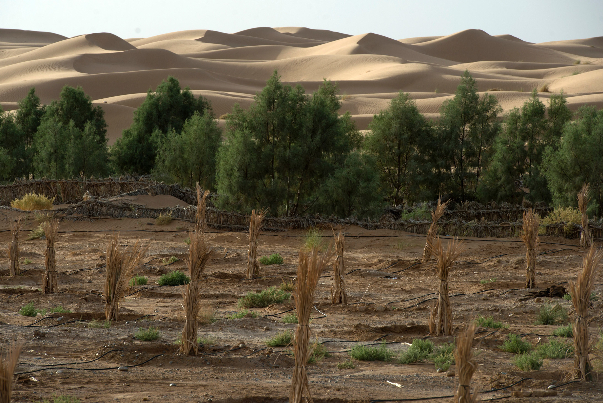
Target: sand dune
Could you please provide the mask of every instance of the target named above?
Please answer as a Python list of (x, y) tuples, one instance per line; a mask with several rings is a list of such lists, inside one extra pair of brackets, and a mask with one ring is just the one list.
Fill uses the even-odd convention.
[(178, 79), (182, 87), (189, 87), (196, 96), (202, 95), (212, 102), (214, 112), (218, 117), (230, 112), (235, 102), (247, 109), (273, 72), (278, 71), (283, 81), (292, 85), (302, 84), (309, 94), (326, 79), (336, 81), (342, 95), (342, 112), (350, 112), (361, 130), (367, 129), (373, 116), (388, 106), (389, 102), (400, 91), (409, 92), (422, 113), (432, 120), (437, 118), (443, 102), (452, 98), (464, 70), (469, 70), (476, 81), (480, 92), (488, 92), (496, 96), (505, 112), (522, 105), (529, 97), (533, 89), (547, 85), (552, 93), (542, 92), (537, 95), (546, 103), (553, 92), (563, 91), (573, 111), (584, 104), (603, 108), (603, 37), (533, 44), (511, 35), (492, 36), (480, 30), (468, 30), (445, 36), (416, 37), (396, 40), (372, 33), (352, 35), (332, 31), (297, 27), (258, 27), (230, 34), (211, 30), (192, 30), (169, 33), (146, 38), (122, 39), (110, 33), (94, 33), (67, 39), (53, 33), (0, 29), (0, 104), (10, 112), (33, 86), (44, 104), (56, 99), (64, 85), (82, 86), (95, 103), (103, 107), (108, 125), (109, 144), (113, 143), (132, 122), (134, 110), (141, 105), (147, 94), (170, 75)]

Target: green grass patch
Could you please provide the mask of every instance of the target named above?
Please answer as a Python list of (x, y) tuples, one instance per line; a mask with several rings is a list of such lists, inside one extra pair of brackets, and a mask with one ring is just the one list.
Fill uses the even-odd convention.
[(408, 364), (425, 361), (432, 354), (434, 350), (434, 345), (432, 341), (419, 339), (414, 339), (410, 347), (404, 352), (400, 356), (398, 361), (402, 364)]
[(298, 322), (298, 318), (296, 313), (290, 313), (285, 315), (284, 315), (282, 319), (283, 323), (290, 324), (297, 324)]
[(510, 334), (507, 339), (500, 348), (504, 351), (516, 354), (522, 354), (531, 351), (532, 346), (529, 342), (522, 340), (520, 336), (514, 334)]
[(252, 311), (246, 309), (242, 309), (242, 310), (227, 317), (227, 319), (240, 319), (248, 317), (251, 318), (255, 318), (259, 315), (253, 311)]
[(158, 284), (161, 286), (175, 286), (188, 284), (190, 282), (190, 278), (180, 271), (177, 270), (163, 275), (158, 279)]
[(489, 278), (491, 279), (480, 280), (480, 284), (484, 285), (493, 283), (497, 281), (497, 278)]
[(273, 286), (258, 293), (249, 292), (243, 297), (238, 300), (238, 308), (263, 308), (276, 303), (281, 303), (291, 298), (291, 294)]
[(266, 345), (270, 347), (283, 347), (287, 346), (291, 344), (293, 339), (293, 333), (290, 331), (284, 331), (267, 340)]
[(142, 328), (139, 328), (136, 332), (134, 336), (137, 339), (143, 341), (152, 341), (156, 340), (160, 338), (160, 333), (158, 329), (153, 327), (150, 327), (146, 329)]
[(32, 263), (32, 261), (31, 260), (26, 258), (26, 260), (25, 258), (22, 262), (23, 265), (27, 265)]
[(376, 346), (369, 346), (361, 345), (357, 344), (350, 350), (349, 355), (354, 359), (361, 361), (389, 361), (393, 358), (393, 353), (388, 349), (385, 343), (380, 344), (382, 345)]
[(572, 344), (566, 342), (552, 339), (548, 343), (539, 345), (536, 349), (536, 351), (542, 358), (555, 359), (561, 359), (571, 357), (574, 353), (574, 348)]
[(268, 256), (262, 256), (259, 260), (259, 262), (263, 265), (268, 265), (281, 264), (283, 263), (283, 259), (280, 254), (276, 253)]
[(38, 316), (37, 315), (39, 311), (35, 308), (35, 307), (33, 302), (30, 302), (24, 306), (19, 310), (19, 314), (23, 316), (32, 317)]
[(541, 325), (547, 325), (564, 324), (568, 322), (568, 314), (566, 309), (559, 304), (553, 305), (548, 304), (544, 304), (541, 308), (539, 312), (536, 324)]
[(524, 371), (539, 370), (543, 364), (543, 360), (537, 352), (533, 352), (529, 353), (525, 353), (515, 356), (513, 361), (514, 365), (518, 367), (520, 370)]
[(103, 321), (99, 321), (95, 319), (90, 322), (89, 321), (88, 327), (91, 328), (102, 328), (106, 329), (110, 328), (111, 324), (112, 323), (108, 320)]
[(571, 338), (573, 337), (573, 328), (572, 324), (567, 324), (569, 325), (559, 327), (553, 331), (553, 335), (558, 337)]
[(344, 369), (353, 369), (356, 367), (352, 359), (348, 359), (348, 360), (341, 362), (337, 364), (337, 368), (341, 370)]
[(478, 326), (486, 328), (495, 329), (504, 328), (509, 327), (501, 322), (499, 322), (495, 321), (492, 316), (485, 318), (487, 317), (479, 316), (481, 317), (477, 318), (475, 322)]
[(147, 285), (148, 281), (148, 278), (144, 276), (141, 276), (135, 275), (130, 281), (129, 283), (131, 287), (135, 286), (136, 285)]

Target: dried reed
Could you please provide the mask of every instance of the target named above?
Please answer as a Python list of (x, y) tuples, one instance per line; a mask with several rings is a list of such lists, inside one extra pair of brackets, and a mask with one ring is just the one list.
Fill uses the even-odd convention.
[(596, 269), (603, 258), (603, 251), (595, 249), (593, 244), (583, 260), (583, 271), (578, 275), (577, 282), (570, 282), (569, 289), (572, 298), (571, 300), (575, 311), (576, 317), (573, 330), (575, 351), (574, 368), (576, 372), (576, 376), (589, 381), (593, 379), (592, 370), (592, 366), (588, 356), (590, 351), (588, 331), (588, 325), (590, 321), (588, 309), (590, 302), (591, 293), (594, 285)]
[(118, 317), (119, 302), (125, 295), (134, 271), (139, 265), (148, 247), (143, 247), (139, 241), (126, 250), (122, 250), (119, 245), (119, 236), (116, 234), (112, 239), (107, 249), (106, 264), (107, 271), (104, 290), (105, 304), (105, 314), (106, 320), (116, 321)]
[(257, 248), (259, 233), (261, 228), (262, 222), (265, 216), (265, 212), (261, 211), (257, 214), (255, 210), (253, 210), (250, 218), (249, 235), (249, 248), (248, 253), (247, 276), (248, 279), (253, 279), (259, 277), (259, 265), (257, 259)]
[(446, 209), (449, 202), (441, 203), (441, 199), (439, 197), (438, 203), (434, 212), (431, 212), (432, 220), (432, 224), (431, 224), (427, 234), (426, 244), (424, 248), (423, 257), (422, 259), (423, 263), (427, 263), (431, 258), (433, 251), (431, 247), (433, 241), (437, 234), (439, 228), (437, 224), (438, 220), (442, 217)]
[(292, 378), (292, 387), (290, 393), (290, 403), (301, 403), (305, 392), (308, 401), (312, 401), (307, 375), (306, 365), (308, 361), (310, 352), (308, 347), (310, 338), (309, 321), (314, 298), (314, 294), (320, 275), (330, 259), (331, 251), (321, 254), (316, 246), (309, 250), (301, 249), (299, 255), (299, 261), (297, 275), (295, 301), (298, 323), (296, 330), (294, 347), (295, 363), (294, 372)]
[(20, 218), (12, 224), (10, 228), (12, 236), (11, 244), (8, 251), (10, 263), (10, 267), (9, 272), (10, 276), (14, 276), (20, 274), (19, 259), (19, 246), (18, 241), (21, 224)]
[(454, 356), (459, 380), (459, 384), (454, 396), (453, 403), (472, 403), (477, 401), (475, 394), (471, 395), (470, 383), (477, 366), (473, 356), (472, 347), (475, 331), (475, 324), (471, 323), (465, 331), (456, 339), (456, 347), (454, 352)]
[(11, 399), (12, 389), (13, 384), (14, 370), (18, 363), (20, 353), (22, 345), (21, 343), (16, 343), (9, 347), (6, 355), (0, 348), (0, 403), (10, 403)]
[(181, 340), (180, 353), (187, 355), (196, 355), (198, 351), (197, 336), (198, 318), (200, 307), (200, 298), (201, 276), (210, 257), (211, 251), (206, 240), (203, 232), (200, 231), (190, 232), (190, 240), (188, 264), (190, 275), (190, 282), (186, 287), (183, 295), (186, 318), (185, 326), (182, 332)]
[(202, 196), (200, 186), (198, 181), (196, 185), (197, 202), (196, 223), (195, 230), (198, 232), (206, 232), (207, 228), (206, 213), (206, 199), (210, 192), (207, 189)]
[(526, 288), (535, 288), (536, 249), (539, 242), (538, 232), (540, 220), (538, 215), (534, 213), (534, 209), (530, 209), (523, 213), (523, 232), (521, 237), (526, 247), (526, 259), (527, 263), (526, 270)]
[(591, 246), (592, 241), (588, 226), (588, 217), (586, 212), (590, 198), (589, 189), (589, 185), (585, 184), (580, 191), (577, 196), (578, 200), (578, 206), (581, 213), (581, 227), (580, 246), (584, 248)]
[(447, 250), (444, 251), (440, 237), (436, 237), (435, 241), (431, 243), (430, 247), (437, 259), (436, 273), (440, 281), (438, 296), (431, 313), (429, 322), (430, 332), (436, 336), (443, 335), (452, 335), (452, 314), (449, 297), (448, 288), (448, 278), (449, 272), (454, 262), (463, 251), (462, 243), (455, 239), (451, 240), (448, 244)]
[(45, 272), (43, 280), (43, 291), (45, 294), (54, 293), (57, 289), (57, 276), (55, 256), (55, 247), (54, 247), (58, 234), (59, 223), (57, 219), (52, 219), (43, 223), (42, 226), (46, 240), (45, 265)]
[(336, 258), (334, 262), (334, 283), (331, 292), (331, 302), (334, 304), (339, 304), (341, 303), (347, 305), (347, 298), (344, 279), (343, 277), (345, 269), (343, 256), (344, 250), (344, 245), (345, 237), (341, 232), (335, 236), (335, 248)]

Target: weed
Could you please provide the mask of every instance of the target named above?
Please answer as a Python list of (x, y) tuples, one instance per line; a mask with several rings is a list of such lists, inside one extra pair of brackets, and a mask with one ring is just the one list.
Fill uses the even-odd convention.
[(190, 237), (188, 239), (187, 237), (184, 241), (185, 244), (189, 245), (191, 244)]
[(569, 325), (559, 327), (553, 331), (553, 335), (559, 337), (572, 338), (573, 336), (573, 328), (572, 324), (567, 324)]
[(401, 214), (401, 220), (406, 221), (411, 220), (422, 221), (431, 220), (431, 211), (427, 205), (428, 204), (422, 204), (410, 210), (406, 211)]
[(531, 351), (532, 346), (529, 342), (522, 340), (520, 336), (511, 333), (501, 347), (503, 351), (512, 353), (517, 354), (522, 354)]
[(19, 312), (22, 316), (33, 317), (37, 316), (37, 315), (39, 311), (34, 307), (34, 303), (30, 302), (24, 306), (19, 310)]
[(197, 339), (197, 343), (203, 345), (215, 345), (216, 343), (216, 341), (210, 337), (198, 337)]
[(280, 255), (280, 254), (276, 253), (269, 256), (262, 256), (259, 260), (259, 262), (263, 265), (283, 264), (283, 259)]
[(276, 303), (281, 303), (290, 298), (291, 294), (273, 286), (258, 293), (249, 292), (243, 297), (239, 299), (238, 304), (238, 308), (263, 308)]
[(167, 225), (171, 223), (173, 219), (170, 213), (165, 215), (162, 213), (155, 219), (155, 224), (158, 225)]
[(321, 360), (322, 359), (330, 356), (326, 348), (323, 344), (318, 342), (319, 341), (315, 341), (315, 343), (311, 346), (311, 350), (310, 355), (308, 359), (308, 364), (314, 364)]
[(361, 345), (357, 344), (350, 350), (349, 355), (353, 358), (360, 361), (390, 361), (394, 354), (389, 350), (387, 348), (385, 343), (380, 344), (382, 345), (372, 347), (370, 346)]
[(568, 314), (565, 308), (558, 304), (554, 305), (554, 306), (546, 304), (541, 307), (535, 324), (543, 325), (547, 325), (562, 324), (567, 323), (568, 319)]
[(111, 324), (111, 321), (107, 320), (103, 321), (99, 321), (95, 319), (90, 322), (89, 321), (88, 327), (91, 328), (102, 328), (106, 329), (110, 328)]
[(175, 286), (188, 284), (190, 282), (190, 278), (180, 271), (177, 270), (163, 275), (158, 279), (158, 284), (161, 286), (167, 285), (170, 286)]
[(39, 224), (50, 221), (51, 217), (52, 218), (51, 214), (47, 214), (39, 212), (40, 211), (35, 211), (34, 214), (34, 220)]
[(293, 333), (290, 331), (285, 331), (278, 334), (270, 339), (266, 341), (267, 346), (272, 347), (282, 347), (290, 345), (293, 339)]
[(539, 370), (543, 364), (543, 360), (536, 351), (531, 353), (520, 354), (515, 357), (513, 361), (516, 366), (523, 371)]
[(485, 285), (485, 284), (489, 284), (493, 283), (497, 281), (497, 278), (489, 278), (491, 279), (480, 280), (480, 284)]
[(130, 280), (129, 284), (131, 288), (132, 287), (136, 285), (147, 285), (148, 281), (148, 278), (144, 276), (140, 276), (136, 275)]
[(344, 369), (354, 369), (355, 367), (355, 365), (351, 358), (347, 360), (337, 364), (337, 368), (341, 370)]
[(431, 341), (427, 340), (418, 339), (414, 339), (410, 347), (404, 352), (400, 355), (399, 362), (403, 364), (409, 364), (417, 362), (425, 361), (429, 355), (433, 353), (434, 345)]
[(291, 292), (295, 290), (295, 285), (293, 281), (287, 282), (286, 282), (283, 280), (279, 287), (282, 291), (289, 292)]
[(298, 322), (297, 314), (295, 313), (289, 313), (284, 316), (282, 320), (284, 322), (282, 323), (291, 324), (297, 324)]
[(562, 341), (552, 339), (548, 343), (537, 346), (536, 352), (543, 358), (554, 359), (560, 359), (567, 358), (573, 355), (574, 351), (574, 347), (570, 344)]
[(546, 93), (550, 92), (549, 88), (549, 84), (545, 84), (541, 86), (538, 90), (538, 92), (546, 92)]
[(501, 322), (494, 321), (493, 317), (490, 317), (492, 316), (486, 318), (482, 316), (480, 316), (480, 317), (476, 319), (476, 324), (481, 327), (495, 329), (504, 328), (509, 327)]
[(428, 359), (434, 362), (436, 369), (440, 369), (447, 372), (451, 365), (455, 363), (454, 354), (455, 347), (454, 343), (444, 343), (444, 344), (436, 348), (433, 353), (428, 356)]
[(200, 307), (200, 309), (198, 315), (198, 322), (201, 324), (209, 324), (213, 323), (217, 320), (215, 316), (215, 310), (212, 306), (205, 304)]
[(31, 264), (32, 262), (31, 260), (26, 258), (26, 260), (25, 258), (22, 262), (23, 265)]
[(139, 328), (136, 332), (134, 336), (137, 339), (143, 341), (152, 341), (156, 340), (160, 338), (160, 333), (158, 329), (153, 327), (149, 327), (148, 329)]
[(572, 300), (571, 295), (572, 294), (564, 294), (562, 298), (567, 301), (571, 301)]
[(394, 249), (402, 251), (412, 246), (413, 245), (409, 242), (405, 242), (401, 241), (397, 243), (393, 247)]
[(305, 234), (303, 243), (305, 248), (309, 250), (316, 248), (321, 251), (326, 250), (327, 246), (325, 242), (323, 241), (322, 236), (319, 230), (312, 228)]
[(32, 230), (26, 239), (27, 240), (32, 240), (41, 238), (45, 235), (44, 230), (41, 223), (41, 225), (40, 225)]
[(27, 211), (40, 210), (47, 210), (51, 209), (55, 198), (49, 200), (46, 196), (33, 193), (28, 193), (20, 199), (16, 199), (11, 202), (11, 207), (18, 209)]
[(248, 317), (252, 318), (256, 318), (257, 317), (257, 313), (250, 311), (246, 309), (243, 309), (238, 312), (231, 315), (226, 318), (229, 319), (239, 319)]
[(170, 265), (178, 261), (179, 259), (174, 256), (170, 256), (170, 258), (164, 258), (162, 259), (162, 263), (165, 265)]
[(66, 309), (59, 305), (58, 307), (52, 308), (47, 311), (50, 313), (71, 313), (71, 311), (67, 309)]

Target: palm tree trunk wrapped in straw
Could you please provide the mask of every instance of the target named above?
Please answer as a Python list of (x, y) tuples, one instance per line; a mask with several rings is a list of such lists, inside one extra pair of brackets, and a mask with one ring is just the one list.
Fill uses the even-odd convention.
[(455, 239), (451, 240), (448, 244), (447, 250), (444, 251), (441, 240), (438, 236), (431, 245), (433, 252), (437, 257), (436, 273), (440, 281), (438, 293), (438, 298), (432, 310), (430, 317), (429, 325), (431, 333), (437, 336), (442, 335), (452, 335), (452, 314), (449, 297), (448, 286), (448, 278), (449, 272), (454, 262), (462, 252), (462, 243)]
[(206, 215), (206, 199), (210, 192), (207, 189), (202, 196), (200, 186), (197, 181), (196, 187), (197, 199), (198, 205), (197, 206), (195, 231), (200, 232), (206, 232), (207, 228)]
[(12, 239), (11, 244), (9, 248), (9, 257), (10, 265), (9, 272), (10, 276), (14, 276), (20, 274), (19, 259), (19, 233), (21, 225), (20, 219), (14, 222), (11, 226), (10, 231), (11, 229)]
[(122, 250), (119, 245), (119, 236), (116, 234), (111, 240), (107, 250), (106, 265), (107, 270), (104, 290), (105, 304), (105, 314), (106, 320), (117, 321), (119, 305), (120, 300), (124, 298), (134, 271), (139, 265), (148, 247), (142, 247), (139, 240), (131, 247), (126, 250)]
[(468, 327), (456, 340), (456, 347), (454, 353), (455, 362), (459, 380), (459, 384), (454, 396), (453, 403), (472, 403), (477, 401), (475, 394), (471, 395), (470, 385), (471, 379), (477, 367), (476, 363), (473, 356), (472, 347), (475, 331), (475, 326), (472, 322)]
[(438, 199), (438, 203), (434, 212), (431, 212), (432, 220), (432, 224), (431, 224), (427, 234), (426, 244), (424, 248), (423, 257), (422, 259), (423, 263), (427, 263), (430, 259), (433, 253), (431, 246), (435, 237), (436, 237), (439, 228), (437, 224), (438, 220), (442, 217), (446, 209), (449, 202), (441, 203), (441, 199)]
[(309, 387), (306, 367), (309, 357), (309, 342), (310, 336), (309, 323), (311, 311), (313, 304), (315, 290), (320, 276), (327, 264), (330, 256), (329, 252), (320, 255), (317, 247), (313, 247), (310, 251), (302, 249), (299, 254), (299, 262), (297, 272), (295, 302), (298, 320), (295, 336), (295, 344), (294, 348), (295, 360), (294, 372), (292, 378), (292, 387), (290, 393), (290, 403), (301, 403), (305, 392), (308, 400), (312, 401), (311, 394)]
[(577, 196), (578, 200), (578, 206), (581, 213), (581, 227), (580, 246), (585, 248), (591, 246), (592, 241), (588, 226), (588, 221), (587, 210), (588, 204), (590, 200), (589, 189), (589, 185), (585, 184), (580, 191)]
[(247, 279), (253, 279), (259, 277), (259, 265), (257, 259), (257, 247), (259, 234), (261, 227), (262, 222), (265, 216), (265, 212), (261, 211), (257, 214), (255, 210), (253, 210), (250, 218), (249, 237), (248, 263), (247, 266)]
[(535, 214), (533, 209), (530, 209), (523, 214), (523, 232), (521, 237), (526, 247), (526, 288), (533, 288), (536, 286), (535, 279), (536, 255), (536, 251), (539, 241), (538, 231), (539, 227), (539, 216)]
[(43, 291), (45, 294), (54, 293), (57, 289), (57, 277), (55, 253), (55, 244), (58, 234), (59, 223), (57, 219), (52, 219), (42, 224), (46, 240), (45, 265), (45, 272), (43, 280)]
[(200, 299), (201, 277), (211, 254), (211, 250), (208, 245), (207, 241), (203, 232), (196, 231), (190, 233), (190, 239), (189, 256), (188, 261), (190, 276), (190, 282), (186, 287), (183, 295), (186, 318), (186, 322), (181, 337), (180, 353), (187, 355), (196, 355), (198, 352), (197, 333), (198, 323), (198, 316), (200, 308)]
[(13, 384), (14, 370), (18, 363), (20, 353), (22, 346), (19, 342), (9, 347), (8, 351), (6, 353), (0, 349), (0, 403), (10, 403), (11, 399), (12, 389)]
[(589, 381), (593, 379), (592, 368), (588, 355), (590, 351), (588, 329), (588, 325), (590, 321), (588, 309), (590, 302), (591, 293), (594, 285), (596, 270), (603, 257), (603, 251), (595, 249), (593, 244), (583, 260), (583, 268), (577, 279), (577, 282), (570, 282), (569, 288), (576, 317), (573, 330), (575, 351), (574, 367), (576, 372), (576, 376)]
[(334, 264), (334, 283), (331, 292), (331, 302), (334, 304), (339, 304), (341, 303), (347, 305), (347, 298), (344, 279), (343, 277), (345, 268), (343, 256), (344, 250), (344, 242), (345, 238), (341, 231), (335, 238), (335, 248), (336, 258)]

